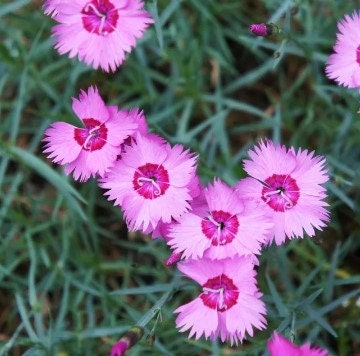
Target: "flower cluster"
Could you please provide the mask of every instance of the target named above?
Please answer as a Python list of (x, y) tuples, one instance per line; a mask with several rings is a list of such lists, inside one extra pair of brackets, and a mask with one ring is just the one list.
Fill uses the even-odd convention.
[(176, 322), (181, 332), (190, 329), (190, 335), (198, 338), (202, 335), (212, 339), (220, 337), (222, 341), (228, 341), (232, 344), (242, 342), (246, 335), (253, 336), (253, 328), (262, 329), (266, 326), (265, 316), (266, 310), (256, 283), (255, 267), (259, 262), (257, 257), (265, 247), (274, 241), (278, 245), (284, 243), (286, 239), (303, 238), (305, 232), (310, 236), (314, 236), (316, 230), (321, 230), (330, 219), (324, 200), (326, 196), (325, 188), (321, 185), (327, 181), (328, 177), (324, 158), (306, 150), (290, 148), (266, 140), (262, 141), (249, 152), (250, 159), (244, 160), (244, 169), (250, 176), (242, 179), (233, 187), (229, 186), (217, 179), (202, 190), (201, 194), (193, 199), (191, 210), (167, 227), (165, 240), (180, 261), (178, 269), (201, 285), (202, 291), (197, 299), (179, 308), (174, 312), (179, 313)]
[(243, 341), (247, 334), (253, 336), (254, 328), (264, 329), (266, 310), (256, 283), (256, 267), (261, 250), (274, 241), (278, 246), (288, 239), (304, 238), (304, 231), (311, 237), (325, 226), (329, 218), (324, 199), (327, 193), (322, 185), (328, 178), (324, 158), (304, 150), (284, 147), (269, 140), (262, 141), (249, 152), (250, 159), (244, 160), (244, 169), (250, 175), (231, 187), (217, 178), (206, 186), (201, 186), (197, 171), (197, 154), (192, 153), (181, 145), (172, 146), (162, 137), (149, 133), (145, 116), (140, 109), (125, 110), (105, 104), (96, 87), (90, 87), (85, 91), (81, 90), (79, 98), (73, 98), (72, 108), (82, 123), (82, 128), (62, 122), (55, 122), (45, 132), (45, 153), (56, 163), (64, 165), (66, 174), (72, 174), (75, 180), (85, 181), (91, 177), (97, 177), (108, 199), (121, 208), (129, 229), (150, 233), (155, 237), (161, 236), (172, 250), (169, 265), (181, 261), (178, 265), (179, 270), (199, 284), (202, 290), (198, 298), (178, 308), (176, 322), (181, 331), (190, 330), (190, 336), (216, 338), (236, 344)]
[[(126, 110), (113, 105), (106, 105), (95, 85), (82, 90), (77, 98), (73, 98), (72, 107), (81, 124), (77, 127), (65, 122), (55, 122), (45, 131), (44, 152), (54, 162), (64, 166), (65, 173), (82, 183), (94, 176), (105, 191), (104, 195), (122, 210), (128, 229), (163, 238), (171, 251), (167, 265), (175, 265), (186, 276), (199, 284), (201, 290), (198, 297), (176, 309), (176, 323), (181, 332), (189, 330), (189, 337), (219, 339), (236, 345), (247, 337), (266, 327), (266, 308), (256, 281), (256, 270), (262, 250), (272, 243), (280, 246), (287, 240), (314, 236), (316, 231), (324, 228), (329, 220), (324, 184), (328, 179), (325, 158), (303, 149), (287, 148), (270, 140), (262, 140), (248, 152), (249, 158), (244, 161), (244, 169), (248, 176), (231, 186), (217, 178), (205, 186), (201, 184), (197, 172), (198, 155), (178, 144), (172, 145), (160, 136), (150, 133), (144, 112), (137, 108)], [(96, 68), (100, 67), (105, 71), (113, 71), (120, 65), (152, 20), (140, 0), (115, 1), (111, 0), (46, 0), (44, 4), (45, 13), (52, 16), (58, 23), (53, 29), (56, 49), (62, 54), (66, 53)], [(114, 345), (112, 355), (122, 355), (133, 343), (131, 332)], [(276, 355), (276, 345), (282, 342), (284, 350), (293, 347), (276, 335), (268, 347)], [(267, 35), (271, 28), (257, 24), (250, 29), (256, 34)], [(310, 349), (306, 344), (301, 350)]]

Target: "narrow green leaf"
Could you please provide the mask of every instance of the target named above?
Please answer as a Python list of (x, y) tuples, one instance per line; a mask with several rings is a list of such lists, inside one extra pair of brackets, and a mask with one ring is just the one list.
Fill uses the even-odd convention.
[(123, 289), (111, 292), (110, 295), (128, 295), (145, 294), (145, 295), (150, 293), (163, 292), (168, 291), (172, 286), (172, 284), (157, 284), (153, 286), (147, 286), (132, 288), (123, 288)]
[(272, 298), (275, 305), (278, 311), (280, 317), (285, 317), (287, 314), (288, 316), (288, 310), (286, 306), (283, 302), (280, 295), (277, 290), (274, 284), (268, 274), (266, 274), (266, 279)]
[(17, 10), (31, 2), (30, 0), (19, 0), (17, 1), (12, 1), (8, 4), (4, 5), (1, 5), (0, 10), (0, 17), (2, 17)]
[(77, 203), (76, 198), (85, 204), (85, 200), (75, 188), (74, 188), (61, 176), (52, 169), (45, 163), (40, 159), (33, 154), (19, 147), (11, 146), (8, 148), (8, 152), (12, 155), (15, 156), (17, 160), (21, 161), (22, 163), (36, 171), (40, 175), (42, 176), (59, 190), (63, 195), (67, 201), (70, 208), (74, 209), (79, 215), (86, 222), (87, 218), (78, 202)]
[(151, 14), (154, 20), (154, 26), (156, 35), (159, 45), (160, 49), (163, 50), (163, 35), (161, 23), (159, 17), (158, 11), (157, 2), (158, 1), (154, 0), (154, 2), (150, 4), (148, 4), (149, 11)]
[(300, 286), (297, 290), (296, 293), (298, 297), (302, 296), (303, 294), (308, 288), (310, 284), (322, 268), (321, 266), (318, 266), (307, 275)]
[(331, 182), (328, 182), (327, 185), (331, 193), (332, 193), (336, 196), (345, 204), (353, 210), (355, 209), (355, 205), (352, 199), (350, 198), (337, 186)]
[(298, 310), (299, 309), (303, 308), (311, 304), (323, 291), (323, 289), (319, 289), (306, 298), (301, 301), (297, 306)]
[[(309, 317), (309, 323), (311, 319), (315, 321), (326, 330), (335, 337), (337, 337), (337, 333), (336, 332), (332, 327), (322, 316), (318, 311), (314, 309), (309, 306), (308, 305), (305, 309)], [(301, 325), (300, 321), (299, 323), (299, 327)], [(305, 323), (304, 327), (306, 325)]]
[(26, 308), (22, 297), (17, 293), (15, 293), (15, 298), (18, 310), (19, 313), (26, 331), (32, 342), (37, 343), (40, 341), (33, 328), (30, 321), (29, 317), (30, 313), (29, 312)]
[(324, 299), (327, 302), (331, 301), (333, 296), (334, 284), (336, 274), (336, 270), (339, 261), (340, 245), (338, 242), (332, 257), (330, 268), (328, 272), (328, 276), (326, 286), (325, 284)]

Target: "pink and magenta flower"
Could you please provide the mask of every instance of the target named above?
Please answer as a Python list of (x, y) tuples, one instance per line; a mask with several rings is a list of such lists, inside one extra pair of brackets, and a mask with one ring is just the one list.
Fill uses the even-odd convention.
[(325, 163), (325, 158), (321, 156), (315, 156), (313, 152), (300, 149), (296, 152), (292, 146), (288, 151), (283, 145), (274, 145), (272, 141), (262, 141), (254, 149), (249, 151), (250, 160), (245, 160), (244, 169), (252, 177), (241, 180), (237, 185), (237, 192), (243, 197), (254, 200), (261, 209), (272, 215), (274, 226), (269, 237), (268, 244), (275, 240), (277, 245), (282, 244), (286, 238), (303, 238), (304, 231), (310, 236), (315, 236), (315, 229), (321, 230), (329, 220), (329, 213), (326, 209), (327, 203), (322, 200), (326, 197), (326, 189), (321, 185), (329, 179)]
[(105, 72), (114, 71), (122, 64), (125, 58), (125, 52), (129, 53), (136, 44), (136, 39), (141, 38), (145, 30), (153, 21), (149, 13), (143, 10), (143, 2), (139, 0), (128, 0), (124, 1), (114, 0), (83, 0), (63, 1), (52, 0), (54, 1), (46, 1), (45, 10), (48, 13), (56, 13), (55, 20), (60, 23), (53, 27), (52, 33), (55, 38), (55, 47), (60, 54), (69, 53), (70, 58), (77, 56), (80, 61), (84, 61), (88, 65), (92, 65), (94, 69), (101, 67)]
[(255, 328), (264, 330), (266, 323), (264, 316), (266, 312), (265, 306), (260, 298), (261, 294), (257, 288), (256, 279), (256, 274), (251, 258), (237, 257), (220, 260), (210, 260), (206, 258), (195, 260), (187, 260), (179, 263), (178, 267), (181, 272), (201, 285), (202, 292), (196, 299), (176, 309), (175, 313), (179, 314), (176, 320), (176, 326), (183, 332), (190, 329), (189, 338), (194, 336), (198, 340), (203, 334), (206, 339), (215, 339), (219, 337), (223, 342), (228, 341), (232, 344), (240, 342), (248, 335), (253, 336)]
[(270, 353), (270, 356), (327, 356), (328, 352), (326, 350), (316, 347), (311, 348), (309, 343), (299, 346), (295, 345), (278, 333), (274, 332), (273, 337), (268, 342), (267, 347)]
[(234, 193), (234, 189), (219, 180), (215, 180), (213, 185), (209, 185), (204, 191), (205, 203), (205, 208), (195, 211), (191, 211), (180, 218), (179, 223), (172, 225), (168, 234), (169, 238), (168, 243), (175, 253), (182, 253), (184, 258), (192, 258), (196, 259), (204, 256), (213, 259), (219, 259), (236, 256), (259, 254), (260, 252), (262, 243), (266, 241), (269, 232), (273, 225), (269, 217), (251, 201), (244, 200)]
[(127, 147), (125, 151), (106, 177), (101, 181), (100, 186), (109, 190), (105, 193), (109, 200), (115, 200), (115, 205), (121, 205), (126, 220), (130, 229), (135, 230), (151, 231), (156, 228), (159, 222), (170, 223), (173, 219), (177, 220), (180, 216), (189, 210), (191, 198), (190, 185), (195, 174), (196, 168), (197, 156), (184, 149), (181, 145), (170, 146), (152, 135), (146, 136), (136, 135), (132, 145)]
[(343, 19), (339, 21), (338, 26), (337, 40), (334, 46), (334, 53), (330, 55), (325, 67), (326, 75), (331, 79), (333, 79), (340, 85), (351, 88), (360, 88), (360, 12), (354, 11), (352, 15), (346, 15)]
[(79, 99), (73, 98), (72, 106), (73, 110), (82, 123), (82, 127), (77, 127), (65, 122), (54, 122), (45, 132), (45, 138), (42, 140), (46, 143), (44, 151), (53, 162), (64, 165), (66, 174), (72, 173), (75, 180), (85, 181), (92, 176), (98, 176), (103, 177), (116, 160), (121, 151), (121, 146), (126, 138), (134, 133), (137, 129), (137, 124), (132, 116), (125, 109), (119, 112), (116, 106), (106, 106), (100, 95), (96, 87), (89, 87), (87, 92), (82, 90), (79, 95)]

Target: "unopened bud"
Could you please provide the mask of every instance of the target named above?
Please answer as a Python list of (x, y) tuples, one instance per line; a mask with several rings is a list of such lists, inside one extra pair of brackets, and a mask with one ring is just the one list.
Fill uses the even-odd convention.
[(127, 351), (130, 348), (140, 340), (143, 335), (143, 330), (140, 326), (135, 326), (130, 329), (121, 337), (119, 341), (114, 344), (111, 350), (110, 356), (124, 356)]
[(156, 338), (155, 333), (156, 332), (152, 331), (148, 334), (147, 339), (147, 341), (150, 346), (153, 346), (154, 343)]
[(272, 35), (280, 32), (280, 29), (275, 24), (271, 23), (267, 24), (262, 23), (258, 24), (253, 24), (249, 26), (249, 28), (250, 32), (257, 36), (259, 36), (263, 37)]
[(169, 267), (173, 266), (175, 264), (180, 261), (181, 257), (181, 253), (172, 253), (168, 258), (166, 261), (166, 266)]

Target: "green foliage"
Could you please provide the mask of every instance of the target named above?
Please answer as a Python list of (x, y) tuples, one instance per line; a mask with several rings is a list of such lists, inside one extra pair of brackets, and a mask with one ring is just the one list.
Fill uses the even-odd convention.
[[(152, 306), (161, 309), (161, 317), (152, 319), (145, 328), (145, 336), (155, 327), (155, 340), (152, 346), (143, 338), (131, 351), (132, 355), (240, 354), (262, 356), (268, 337), (276, 328), (299, 343), (310, 341), (328, 349), (332, 354), (353, 355), (360, 353), (359, 261), (360, 235), (359, 197), (360, 189), (360, 119), (358, 115), (358, 92), (338, 87), (324, 76), (324, 64), (335, 41), (336, 23), (344, 14), (353, 12), (351, 2), (321, 0), (317, 1), (159, 0), (147, 1), (146, 6), (156, 21), (121, 68), (114, 75), (101, 73), (65, 56), (60, 57), (51, 46), (50, 31), (53, 21), (42, 13), (41, 1), (1, 1), (0, 11), (0, 355), (105, 355), (121, 334), (144, 318), (148, 320)], [(96, 84), (106, 101), (127, 108), (138, 106), (144, 109), (152, 130), (164, 136), (173, 143), (181, 143), (200, 153), (199, 172), (204, 183), (216, 176), (232, 184), (244, 175), (241, 164), (247, 150), (257, 139), (265, 136), (326, 155), (332, 180), (328, 185), (331, 222), (329, 227), (312, 239), (293, 241), (280, 247), (270, 247), (261, 257), (258, 280), (268, 308), (268, 328), (236, 348), (215, 342), (189, 339), (175, 329), (173, 310), (198, 292), (193, 284), (179, 277), (177, 272), (163, 266), (169, 252), (162, 241), (152, 241), (149, 237), (127, 232), (119, 210), (106, 201), (94, 180), (82, 185), (72, 181), (63, 174), (62, 169), (50, 163), (41, 152), (43, 130), (53, 121), (76, 122), (71, 106), (71, 97), (78, 95), (79, 89)], [(248, 24), (272, 21), (283, 29), (283, 35), (257, 39), (248, 32)]]

